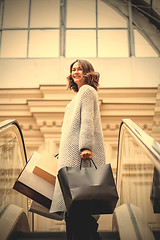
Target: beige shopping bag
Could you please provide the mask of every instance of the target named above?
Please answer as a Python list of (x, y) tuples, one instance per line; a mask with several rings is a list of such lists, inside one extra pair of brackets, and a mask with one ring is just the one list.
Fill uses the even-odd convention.
[(45, 207), (49, 209), (51, 204), (54, 190), (54, 188), (53, 184), (52, 184), (40, 177), (33, 173), (33, 169), (36, 167), (41, 156), (39, 153), (35, 152), (33, 154), (20, 174), (16, 180), (15, 184), (14, 184), (13, 188), (24, 195), (39, 203)]
[(42, 178), (53, 185), (55, 185), (56, 178), (57, 172), (58, 159), (54, 156), (45, 151), (43, 151), (34, 169), (33, 168), (33, 173)]

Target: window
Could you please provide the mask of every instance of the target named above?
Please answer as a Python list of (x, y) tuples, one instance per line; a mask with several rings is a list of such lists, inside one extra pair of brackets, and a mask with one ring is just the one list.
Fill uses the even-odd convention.
[(49, 58), (55, 56), (53, 57), (58, 57), (59, 55), (59, 31), (57, 30), (33, 30), (31, 31), (30, 31), (29, 50), (29, 57), (33, 58), (35, 57), (39, 58), (40, 57)]
[(115, 9), (102, 0), (0, 0), (0, 58), (56, 58), (62, 55), (66, 57), (81, 57), (104, 58), (112, 58), (121, 57), (126, 58), (130, 56), (130, 50), (137, 57), (159, 57), (154, 48), (134, 27), (132, 40), (133, 44), (130, 43), (130, 23), (127, 17), (123, 15), (118, 9)]
[(69, 28), (95, 28), (96, 26), (96, 1), (92, 0), (80, 0), (82, 1), (74, 0), (68, 0), (67, 2), (67, 6), (66, 23), (66, 27)]
[(129, 53), (128, 52), (128, 35), (127, 30), (99, 30), (98, 33), (98, 53), (99, 57), (128, 57)]
[(68, 30), (66, 34), (66, 57), (96, 57), (96, 32), (93, 30)]
[(135, 56), (138, 57), (158, 57), (158, 55), (148, 42), (149, 41), (146, 41), (144, 37), (136, 30), (134, 30), (135, 46)]
[(107, 5), (107, 4), (102, 1), (99, 0), (98, 3), (98, 27), (101, 28), (127, 28), (127, 22), (125, 18), (123, 17), (113, 9)]
[(67, 0), (67, 8), (66, 31), (66, 57), (75, 57), (73, 56), (82, 57), (129, 57), (128, 50), (127, 22), (123, 17), (110, 7), (100, 0), (96, 1), (90, 0), (85, 1), (85, 0), (80, 1), (76, 0)]
[(59, 44), (60, 22), (60, 0), (4, 0), (4, 2), (1, 1), (1, 29), (0, 34), (1, 58), (42, 58), (59, 57)]
[(60, 13), (59, 0), (32, 0), (31, 3), (31, 10), (30, 23), (30, 27), (37, 28), (48, 28), (46, 27), (53, 28), (59, 28), (60, 22)]
[(27, 31), (25, 30), (20, 31), (16, 30), (7, 30), (2, 32), (1, 50), (1, 57), (8, 58), (22, 58), (27, 56), (27, 47), (26, 49), (27, 43)]
[(4, 10), (3, 23), (3, 27), (6, 28), (27, 28), (28, 26), (28, 18), (29, 4), (29, 0), (5, 0), (4, 5)]

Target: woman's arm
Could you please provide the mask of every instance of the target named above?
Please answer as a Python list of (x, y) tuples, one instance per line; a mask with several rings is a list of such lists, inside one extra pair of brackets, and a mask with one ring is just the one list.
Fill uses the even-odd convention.
[(79, 139), (79, 148), (81, 152), (81, 157), (83, 160), (90, 159), (91, 159), (91, 155), (93, 143), (94, 131), (94, 126), (95, 110), (95, 106), (94, 108), (96, 97), (95, 90), (90, 87), (82, 94), (81, 99), (81, 125)]

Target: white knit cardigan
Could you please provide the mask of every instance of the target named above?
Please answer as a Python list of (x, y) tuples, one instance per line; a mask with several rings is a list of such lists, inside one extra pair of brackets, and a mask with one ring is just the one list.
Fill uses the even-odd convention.
[[(66, 109), (63, 123), (61, 137), (59, 153), (58, 170), (65, 166), (74, 167), (79, 168), (81, 159), (80, 156), (81, 150), (84, 148), (90, 149), (92, 154), (92, 158), (97, 166), (99, 166), (105, 163), (105, 154), (103, 140), (101, 125), (100, 115), (98, 101), (98, 96), (97, 92), (94, 88), (89, 85), (83, 85), (79, 90), (77, 94), (67, 106)], [(59, 183), (57, 178), (51, 206), (50, 212), (57, 212), (66, 211), (66, 209)], [(86, 167), (89, 166), (89, 161), (85, 160), (83, 163), (82, 167)]]

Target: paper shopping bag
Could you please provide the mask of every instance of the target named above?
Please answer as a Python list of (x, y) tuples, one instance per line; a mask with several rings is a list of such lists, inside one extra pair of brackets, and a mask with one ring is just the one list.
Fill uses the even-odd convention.
[(31, 203), (30, 208), (29, 206), (29, 211), (37, 214), (48, 218), (53, 219), (60, 221), (62, 221), (64, 219), (64, 215), (63, 212), (59, 212), (55, 213), (57, 212), (51, 213), (50, 214), (49, 209), (36, 202), (32, 200)]
[(18, 177), (13, 187), (16, 190), (26, 196), (39, 203), (45, 207), (49, 209), (50, 209), (53, 194), (54, 190), (54, 186), (50, 183), (46, 181), (42, 178), (33, 173), (33, 170), (41, 156), (39, 153), (36, 152), (35, 151)]
[(58, 177), (60, 184), (66, 207), (68, 212), (84, 211), (85, 213), (87, 212), (90, 214), (109, 214), (113, 213), (117, 203), (118, 199), (118, 195), (115, 184), (112, 171), (110, 164), (106, 164), (95, 168), (96, 167), (84, 168), (65, 167), (59, 170)]

